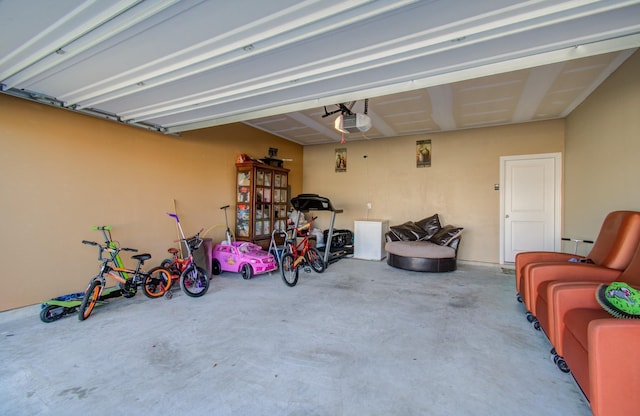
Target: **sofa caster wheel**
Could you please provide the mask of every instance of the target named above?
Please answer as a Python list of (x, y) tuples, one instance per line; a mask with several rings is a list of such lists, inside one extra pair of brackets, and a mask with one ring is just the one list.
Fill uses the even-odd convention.
[[(554, 357), (557, 356), (557, 351), (556, 353), (555, 347), (550, 350), (550, 354), (554, 356)], [(555, 361), (555, 358), (554, 359)]]
[(539, 322), (536, 318), (536, 320), (532, 322), (532, 325), (535, 330), (540, 331), (541, 329), (541, 327)]
[(529, 312), (526, 313), (526, 318), (528, 322), (532, 323), (536, 320), (535, 316), (534, 316)]
[(519, 303), (523, 303), (523, 300), (520, 294), (517, 294), (516, 299)]
[(557, 355), (555, 359), (554, 357), (554, 361), (559, 369), (564, 373), (566, 373), (570, 372), (570, 370), (566, 362), (562, 357), (558, 356)]

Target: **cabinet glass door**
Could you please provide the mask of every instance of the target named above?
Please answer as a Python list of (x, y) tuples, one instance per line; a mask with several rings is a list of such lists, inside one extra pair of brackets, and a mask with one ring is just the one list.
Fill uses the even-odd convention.
[(255, 228), (254, 236), (263, 236), (271, 234), (271, 221), (270, 221), (272, 197), (272, 172), (267, 170), (257, 169), (256, 172), (256, 185), (255, 190), (256, 194), (255, 209), (255, 216), (254, 220)]
[(236, 203), (237, 207), (236, 212), (236, 231), (235, 233), (237, 237), (248, 237), (250, 233), (251, 205), (251, 170), (243, 170), (237, 172), (237, 199)]
[(274, 219), (274, 228), (279, 230), (286, 231), (288, 194), (287, 189), (287, 174), (283, 173), (274, 173), (273, 205)]

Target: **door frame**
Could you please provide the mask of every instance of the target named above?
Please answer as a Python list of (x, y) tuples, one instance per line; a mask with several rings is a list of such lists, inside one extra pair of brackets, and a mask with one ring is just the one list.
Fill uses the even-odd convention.
[(505, 175), (506, 171), (505, 166), (508, 161), (543, 159), (553, 158), (555, 166), (554, 178), (555, 186), (554, 223), (554, 251), (561, 251), (561, 221), (562, 217), (561, 213), (562, 183), (563, 174), (562, 159), (562, 152), (554, 153), (532, 154), (523, 155), (507, 156), (500, 156), (500, 180), (499, 184), (500, 194), (500, 221), (499, 219), (500, 232), (499, 265), (505, 265), (505, 255), (504, 251), (505, 247), (505, 196), (504, 192), (505, 186)]

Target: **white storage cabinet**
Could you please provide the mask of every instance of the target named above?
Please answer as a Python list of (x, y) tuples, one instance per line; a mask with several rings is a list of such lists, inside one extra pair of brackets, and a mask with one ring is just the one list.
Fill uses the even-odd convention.
[(368, 260), (381, 260), (386, 257), (386, 253), (384, 249), (385, 241), (384, 236), (388, 229), (388, 220), (356, 220), (354, 226), (354, 258)]

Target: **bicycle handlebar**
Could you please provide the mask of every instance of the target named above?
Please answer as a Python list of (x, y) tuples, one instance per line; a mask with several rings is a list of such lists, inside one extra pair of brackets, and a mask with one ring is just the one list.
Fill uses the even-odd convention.
[(225, 209), (230, 207), (230, 205), (227, 205), (220, 207), (220, 209)]
[(204, 229), (205, 228), (201, 228), (197, 233), (190, 237), (188, 237), (182, 238), (178, 240), (174, 240), (174, 242), (187, 241), (194, 238), (200, 238), (199, 235)]
[(106, 259), (102, 257), (102, 252), (107, 251), (112, 253), (115, 252), (116, 254), (120, 251), (138, 252), (138, 250), (133, 248), (123, 248), (111, 247), (108, 245), (101, 245), (97, 242), (86, 240), (82, 240), (82, 243), (87, 245), (98, 246), (99, 253), (98, 260), (101, 261), (108, 261), (111, 259)]
[(93, 226), (92, 229), (95, 230), (105, 230), (109, 231), (112, 230), (112, 226)]

